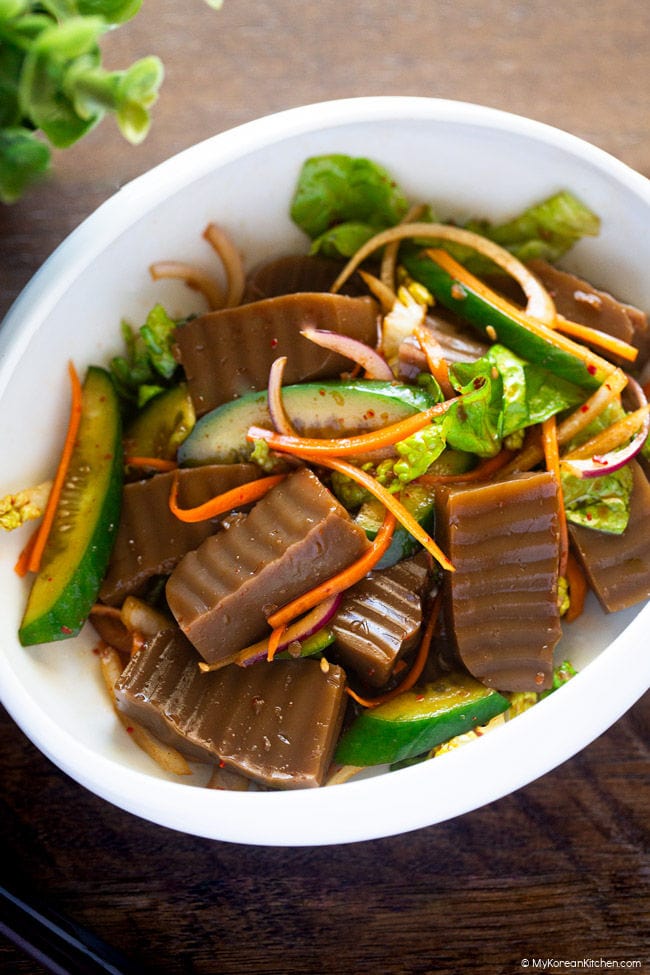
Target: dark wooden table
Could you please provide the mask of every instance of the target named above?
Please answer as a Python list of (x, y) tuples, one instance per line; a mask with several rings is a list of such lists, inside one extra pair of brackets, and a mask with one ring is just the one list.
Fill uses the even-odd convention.
[[(65, 914), (130, 955), (138, 972), (146, 966), (156, 973), (259, 973), (331, 975), (466, 973), (492, 975), (522, 971), (522, 959), (542, 960), (550, 971), (614, 968), (630, 961), (634, 971), (650, 972), (649, 848), (650, 794), (648, 753), (649, 695), (580, 755), (519, 792), (456, 820), (404, 836), (341, 847), (281, 849), (237, 846), (198, 839), (143, 822), (95, 798), (52, 766), (3, 713), (0, 736), (3, 866)], [(116, 68), (150, 52), (160, 54), (168, 72), (149, 138), (139, 148), (128, 148), (109, 119), (76, 147), (56, 155), (53, 177), (18, 204), (0, 209), (0, 315), (56, 245), (121, 184), (192, 142), (269, 112), (322, 99), (368, 94), (415, 94), (474, 101), (527, 115), (582, 135), (650, 177), (650, 7), (630, 0), (552, 0), (545, 4), (499, 0), (403, 0), (399, 5), (363, 0), (353, 3), (331, 0), (227, 0), (218, 14), (198, 0), (150, 0), (135, 20), (105, 40), (105, 59)], [(19, 975), (44, 971), (36, 962), (0, 938), (0, 971)]]

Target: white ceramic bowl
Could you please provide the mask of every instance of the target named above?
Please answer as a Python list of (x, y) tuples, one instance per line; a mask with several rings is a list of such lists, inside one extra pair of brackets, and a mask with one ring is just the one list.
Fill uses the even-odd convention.
[[(197, 297), (178, 284), (151, 282), (146, 268), (156, 259), (181, 258), (213, 268), (215, 259), (200, 233), (210, 219), (224, 225), (241, 247), (249, 266), (266, 256), (305, 248), (306, 242), (289, 220), (288, 206), (301, 162), (313, 153), (342, 152), (372, 157), (387, 166), (414, 201), (430, 201), (441, 215), (504, 217), (560, 188), (570, 188), (602, 217), (602, 235), (579, 244), (568, 257), (568, 266), (650, 310), (650, 183), (595, 147), (547, 126), (479, 106), (431, 99), (388, 97), (351, 99), (291, 110), (222, 133), (184, 152), (127, 185), (83, 223), (48, 260), (12, 308), (0, 332), (0, 456), (4, 457), (1, 494), (39, 481), (52, 471), (65, 420), (67, 396), (66, 362), (70, 356), (80, 366), (103, 361), (120, 348), (119, 321), (124, 317), (138, 324), (154, 301), (161, 300), (174, 312), (197, 309)], [(34, 744), (66, 773), (104, 799), (153, 822), (201, 836), (242, 843), (280, 845), (331, 844), (375, 838), (430, 825), (464, 813), (516, 790), (575, 754), (618, 719), (650, 686), (650, 655), (646, 654), (650, 605), (606, 617), (592, 600), (585, 619), (569, 628), (557, 653), (570, 658), (581, 673), (559, 693), (469, 746), (414, 767), (329, 788), (287, 793), (232, 793), (211, 791), (163, 775), (133, 744), (114, 717), (100, 682), (91, 632), (74, 641), (23, 650), (16, 637), (27, 588), (11, 569), (25, 538), (24, 530), (2, 539), (0, 553), (0, 683), (4, 705)]]

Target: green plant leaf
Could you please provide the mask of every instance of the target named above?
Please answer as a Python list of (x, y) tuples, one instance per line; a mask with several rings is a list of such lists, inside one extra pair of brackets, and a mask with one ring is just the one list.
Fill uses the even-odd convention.
[(28, 186), (47, 172), (50, 161), (50, 152), (47, 146), (39, 140), (35, 133), (26, 129), (17, 127), (0, 129), (0, 200), (5, 203), (13, 203), (20, 197)]

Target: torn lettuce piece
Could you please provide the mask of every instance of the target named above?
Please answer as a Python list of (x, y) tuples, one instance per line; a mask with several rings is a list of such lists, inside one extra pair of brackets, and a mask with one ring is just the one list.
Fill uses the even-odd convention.
[(565, 471), (561, 473), (562, 488), (567, 521), (577, 525), (614, 534), (623, 534), (629, 521), (633, 476), (628, 464), (618, 470), (598, 477), (578, 477)]
[(332, 258), (342, 257), (347, 258), (352, 256), (363, 244), (377, 233), (378, 228), (372, 224), (350, 221), (332, 227), (314, 239), (310, 249), (310, 253)]
[[(539, 365), (524, 360), (504, 346), (497, 343), (490, 348), (486, 354), (474, 363), (455, 363), (450, 370), (450, 377), (456, 389), (464, 393), (482, 381), (484, 385), (483, 395), (486, 407), (480, 439), (485, 443), (483, 449), (474, 451), (482, 456), (491, 456), (486, 450), (494, 450), (495, 443), (517, 432), (581, 403), (585, 394), (575, 385), (554, 375)], [(466, 437), (466, 432), (461, 429), (452, 433), (451, 445), (461, 447), (458, 438)], [(462, 404), (456, 411), (458, 422), (463, 423), (463, 409)], [(481, 395), (476, 396), (476, 410), (480, 409)], [(476, 416), (473, 429), (477, 429)], [(462, 449), (470, 449), (466, 444)]]
[(154, 396), (163, 391), (175, 379), (179, 366), (173, 354), (173, 339), (178, 322), (172, 319), (159, 303), (151, 309), (144, 324), (136, 332), (128, 322), (121, 322), (122, 334), (126, 348), (126, 354), (112, 358), (110, 365), (110, 371), (121, 399), (140, 408)]
[(398, 223), (407, 212), (408, 201), (385, 168), (369, 159), (341, 154), (314, 156), (305, 161), (300, 172), (290, 211), (292, 220), (313, 240), (335, 225), (351, 222), (369, 225), (378, 230)]
[(543, 258), (551, 262), (557, 259), (584, 236), (597, 236), (600, 231), (600, 221), (597, 215), (569, 191), (560, 191), (537, 204), (533, 205), (511, 220), (492, 227), (488, 226), (482, 231), (486, 236), (510, 250), (523, 262), (536, 258)]

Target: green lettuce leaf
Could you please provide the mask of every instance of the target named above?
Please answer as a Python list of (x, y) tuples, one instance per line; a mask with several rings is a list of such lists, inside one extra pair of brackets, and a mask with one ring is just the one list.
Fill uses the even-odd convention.
[(408, 208), (408, 201), (385, 168), (369, 159), (341, 154), (314, 156), (305, 161), (300, 172), (290, 211), (292, 220), (313, 240), (336, 225), (349, 222), (369, 225), (376, 230), (393, 225), (401, 220)]
[(561, 475), (562, 488), (567, 520), (577, 525), (613, 534), (622, 534), (628, 525), (630, 510), (630, 501), (633, 484), (633, 476), (630, 467), (626, 465), (618, 470), (602, 476), (591, 478), (581, 478), (563, 471)]
[(179, 366), (173, 354), (174, 333), (178, 323), (170, 317), (162, 306), (158, 304), (151, 309), (144, 324), (136, 332), (128, 322), (122, 322), (122, 334), (126, 348), (126, 355), (113, 357), (109, 367), (117, 389), (124, 402), (134, 404), (139, 408), (169, 385), (175, 378)]

